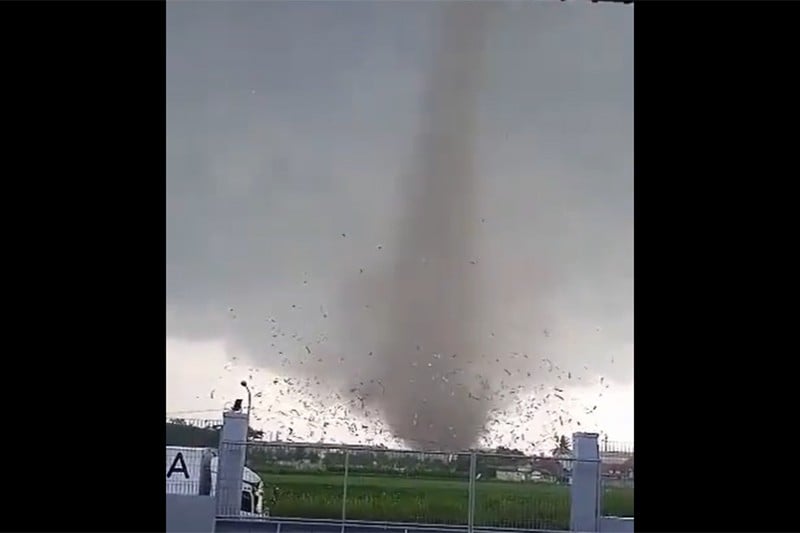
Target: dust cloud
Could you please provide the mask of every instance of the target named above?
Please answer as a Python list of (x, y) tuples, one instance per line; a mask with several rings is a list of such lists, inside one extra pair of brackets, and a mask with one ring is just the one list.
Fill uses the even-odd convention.
[(469, 389), (489, 373), (504, 372), (488, 365), (476, 374), (481, 356), (479, 282), (473, 235), (481, 219), (476, 215), (476, 173), (472, 162), (476, 136), (477, 95), (480, 87), (485, 39), (495, 6), (484, 3), (442, 3), (442, 27), (425, 93), (425, 111), (419, 134), (415, 161), (401, 187), (407, 210), (393, 246), (388, 247), (393, 255), (390, 266), (372, 275), (370, 282), (358, 285), (357, 296), (366, 301), (385, 301), (385, 333), (373, 355), (373, 385), (367, 396), (382, 411), (395, 436), (418, 448), (463, 449), (475, 444), (492, 403)]

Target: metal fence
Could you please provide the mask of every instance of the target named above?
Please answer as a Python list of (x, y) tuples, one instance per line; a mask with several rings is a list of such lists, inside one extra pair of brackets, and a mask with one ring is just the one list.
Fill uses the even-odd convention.
[(574, 461), (570, 458), (538, 457), (476, 453), (477, 468), (475, 523), (478, 527), (493, 527), (548, 530), (568, 529), (570, 518), (570, 475)]
[(603, 516), (633, 517), (634, 482), (634, 449), (632, 443), (610, 441), (604, 438), (600, 443), (601, 472), (603, 492), (601, 512)]
[(205, 419), (195, 418), (173, 417), (166, 416), (166, 423), (178, 426), (184, 426), (205, 429), (218, 429), (222, 427), (223, 423), (222, 419)]
[(214, 457), (213, 452), (209, 449), (182, 447), (168, 447), (166, 455), (166, 494), (183, 495), (210, 495), (212, 491), (212, 479), (211, 474)]
[[(270, 442), (248, 442), (244, 455), (247, 468), (263, 480), (263, 510), (273, 518), (427, 524), (441, 526), (465, 526), (469, 529), (492, 528), (538, 530), (568, 530), (570, 520), (570, 478), (575, 459), (475, 452), (448, 453), (384, 449), (374, 447)], [(633, 488), (604, 487), (604, 496), (616, 516), (633, 516)]]

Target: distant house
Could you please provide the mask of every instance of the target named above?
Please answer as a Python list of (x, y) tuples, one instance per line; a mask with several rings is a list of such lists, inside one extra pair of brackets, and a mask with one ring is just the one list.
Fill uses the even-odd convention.
[(564, 479), (566, 470), (562, 467), (559, 461), (553, 458), (535, 458), (519, 466), (508, 466), (498, 467), (496, 471), (496, 477), (498, 480), (522, 482), (552, 482)]
[(626, 462), (621, 465), (623, 474), (629, 479), (633, 479), (634, 475), (634, 458), (632, 455)]
[(572, 467), (572, 460), (562, 456), (560, 457), (536, 457), (532, 463), (532, 467), (536, 470), (540, 472), (545, 476), (560, 483), (566, 483), (571, 475)]
[(529, 472), (522, 472), (515, 468), (501, 467), (496, 470), (496, 479), (502, 481), (506, 481), (523, 482), (529, 480)]
[(309, 459), (303, 459), (299, 460), (295, 459), (291, 460), (287, 460), (278, 460), (272, 463), (279, 466), (290, 467), (296, 470), (320, 470), (324, 467), (321, 461), (312, 461)]
[(610, 461), (601, 457), (601, 467), (602, 475), (608, 479), (615, 479), (619, 480), (626, 479), (631, 480), (634, 476), (634, 458), (632, 454), (628, 454), (628, 456), (623, 458), (620, 454), (612, 456)]
[(567, 453), (563, 453), (557, 454), (554, 457), (562, 467), (562, 471), (567, 473), (567, 474), (571, 472), (574, 461), (575, 460), (571, 451)]

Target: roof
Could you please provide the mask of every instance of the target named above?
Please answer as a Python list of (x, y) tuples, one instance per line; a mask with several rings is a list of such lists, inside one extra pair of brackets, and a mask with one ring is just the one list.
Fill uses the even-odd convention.
[[(243, 481), (244, 481), (250, 484), (257, 484), (262, 482), (261, 477), (257, 475), (254, 471), (249, 468), (245, 466), (243, 473)], [(211, 473), (216, 475), (218, 468), (218, 457), (212, 457), (211, 466)]]

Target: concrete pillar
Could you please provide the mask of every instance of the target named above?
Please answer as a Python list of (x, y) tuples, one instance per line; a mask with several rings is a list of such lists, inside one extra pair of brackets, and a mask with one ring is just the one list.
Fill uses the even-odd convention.
[(216, 495), (218, 516), (239, 516), (241, 509), (241, 498), (243, 487), (243, 473), (246, 457), (246, 446), (248, 430), (248, 419), (247, 414), (241, 412), (227, 411), (223, 413), (223, 425), (220, 437)]
[(600, 532), (600, 501), (601, 493), (600, 460), (598, 442), (598, 433), (573, 433), (573, 447), (574, 461), (572, 470), (570, 530), (574, 532)]

